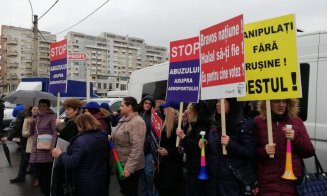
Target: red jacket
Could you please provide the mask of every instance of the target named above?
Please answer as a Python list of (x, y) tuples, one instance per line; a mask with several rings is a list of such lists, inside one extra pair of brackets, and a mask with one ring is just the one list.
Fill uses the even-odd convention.
[(289, 118), (283, 121), (278, 122), (272, 121), (273, 141), (276, 145), (276, 153), (274, 158), (269, 158), (265, 150), (265, 146), (268, 142), (267, 121), (260, 115), (254, 119), (256, 128), (257, 146), (257, 173), (260, 185), (260, 195), (270, 196), (285, 195), (296, 195), (294, 181), (290, 180), (286, 180), (281, 178), (285, 170), (286, 150), (287, 139), (285, 138), (285, 134), (282, 129), (288, 124), (293, 125), (293, 129), (295, 132), (295, 138), (292, 142), (292, 162), (294, 175), (298, 177), (302, 175), (301, 164), (301, 158), (307, 158), (314, 155), (314, 149), (305, 127), (301, 119), (297, 117), (295, 118)]

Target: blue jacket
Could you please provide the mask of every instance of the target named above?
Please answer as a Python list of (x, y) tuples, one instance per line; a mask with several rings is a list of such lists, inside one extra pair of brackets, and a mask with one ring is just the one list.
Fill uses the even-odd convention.
[(106, 133), (99, 130), (94, 131), (90, 131), (84, 132), (72, 138), (69, 146), (66, 153), (62, 153), (58, 159), (59, 163), (64, 166), (68, 169), (73, 169), (74, 178), (76, 186), (77, 191), (77, 195), (82, 196), (87, 196), (96, 194), (98, 196), (107, 196), (108, 194), (109, 178), (108, 174), (109, 158), (108, 159), (109, 153), (107, 143), (107, 137)]

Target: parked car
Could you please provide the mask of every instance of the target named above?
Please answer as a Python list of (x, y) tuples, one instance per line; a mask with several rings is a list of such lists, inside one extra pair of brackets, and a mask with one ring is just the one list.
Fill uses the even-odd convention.
[(6, 130), (7, 127), (9, 127), (11, 122), (14, 118), (12, 115), (14, 107), (16, 106), (16, 104), (12, 104), (8, 102), (4, 102), (5, 108), (4, 113), (4, 117), (3, 122), (2, 129)]

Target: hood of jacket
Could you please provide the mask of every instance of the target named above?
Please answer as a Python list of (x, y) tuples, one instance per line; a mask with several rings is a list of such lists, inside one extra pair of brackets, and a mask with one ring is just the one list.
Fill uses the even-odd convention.
[(140, 109), (139, 107), (139, 113), (144, 112), (143, 107), (144, 101), (148, 100), (151, 101), (151, 107), (154, 108), (155, 106), (155, 101), (153, 96), (149, 95), (148, 95), (144, 97), (139, 104)]

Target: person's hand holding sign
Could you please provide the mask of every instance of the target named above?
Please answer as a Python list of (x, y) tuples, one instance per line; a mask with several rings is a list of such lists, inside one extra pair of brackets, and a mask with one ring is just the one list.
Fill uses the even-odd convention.
[(270, 155), (274, 155), (275, 154), (275, 150), (276, 144), (274, 143), (272, 144), (266, 144), (265, 149), (267, 154)]

